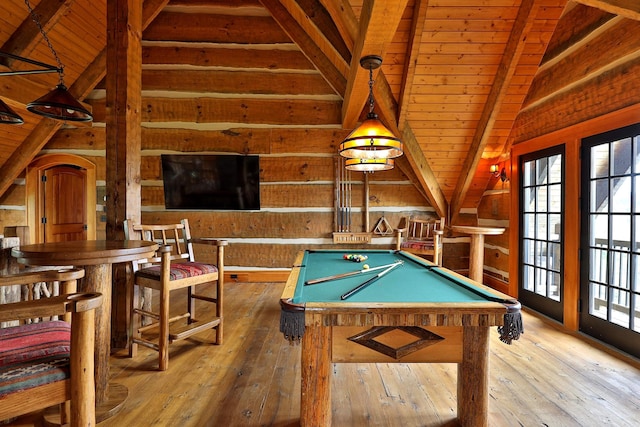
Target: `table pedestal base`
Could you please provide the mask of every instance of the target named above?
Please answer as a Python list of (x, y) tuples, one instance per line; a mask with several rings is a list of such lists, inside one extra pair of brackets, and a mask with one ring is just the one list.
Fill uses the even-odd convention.
[[(110, 383), (108, 396), (106, 401), (96, 405), (96, 423), (99, 423), (117, 414), (121, 411), (128, 396), (128, 390), (126, 386), (115, 383)], [(45, 411), (43, 419), (43, 425), (51, 427), (57, 427), (61, 425), (60, 414), (57, 407), (52, 407)]]

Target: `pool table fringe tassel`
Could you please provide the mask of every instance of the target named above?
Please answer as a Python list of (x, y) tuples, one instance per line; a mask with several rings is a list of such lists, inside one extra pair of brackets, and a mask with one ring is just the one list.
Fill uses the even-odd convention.
[(500, 340), (505, 343), (511, 345), (513, 340), (517, 340), (521, 337), (519, 336), (524, 333), (524, 330), (522, 316), (520, 310), (508, 312), (504, 315), (504, 325), (498, 327), (498, 331), (500, 335)]
[(304, 311), (296, 310), (294, 311), (283, 309), (281, 313), (280, 322), (280, 332), (282, 332), (286, 340), (288, 340), (291, 345), (300, 343), (305, 330), (305, 315)]

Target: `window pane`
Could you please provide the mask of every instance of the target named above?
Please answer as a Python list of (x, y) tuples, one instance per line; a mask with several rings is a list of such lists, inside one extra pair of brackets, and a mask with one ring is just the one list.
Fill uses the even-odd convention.
[(547, 165), (547, 157), (536, 160), (536, 176), (535, 185), (541, 185), (547, 183), (547, 176), (548, 172)]
[(534, 241), (529, 239), (525, 239), (523, 243), (523, 263), (533, 265), (535, 261), (534, 246)]
[(590, 270), (589, 280), (599, 282), (606, 283), (607, 275), (607, 253), (605, 249), (594, 248), (590, 250), (590, 265), (589, 272)]
[(609, 176), (609, 144), (602, 144), (592, 147), (591, 148), (591, 159), (590, 178), (600, 178)]
[(636, 136), (635, 138), (634, 136), (634, 157), (635, 161), (634, 170), (633, 168), (634, 173), (640, 173), (640, 136)]
[(547, 264), (546, 254), (547, 254), (546, 242), (536, 241), (535, 244), (535, 265), (541, 268), (546, 268)]
[(616, 247), (628, 249), (630, 248), (631, 224), (631, 215), (611, 215), (611, 229), (613, 244)]
[(549, 169), (548, 177), (549, 177), (548, 181), (550, 184), (557, 183), (562, 183), (562, 155), (555, 155), (550, 157), (549, 158)]
[(547, 201), (547, 194), (548, 190), (546, 186), (542, 186), (544, 187), (538, 187), (536, 195), (536, 208), (537, 212), (547, 212), (548, 208)]
[(614, 175), (616, 176), (630, 173), (632, 154), (631, 138), (625, 138), (612, 143), (611, 169)]
[(549, 234), (548, 239), (551, 241), (561, 241), (561, 234), (562, 230), (561, 225), (561, 214), (552, 214), (548, 216), (549, 220)]
[(629, 302), (630, 294), (625, 291), (619, 291), (614, 288), (612, 298), (612, 303), (611, 322), (627, 328), (629, 327), (630, 318), (629, 317)]
[(600, 179), (592, 181), (590, 185), (591, 189), (590, 196), (590, 212), (608, 212), (609, 188), (609, 179)]
[(631, 212), (631, 178), (627, 176), (620, 178), (613, 178), (611, 181), (612, 185), (611, 192), (612, 195), (611, 212)]
[(589, 246), (595, 246), (608, 247), (608, 223), (609, 217), (606, 215), (590, 215), (591, 221), (590, 228), (591, 232)]
[(549, 257), (548, 268), (556, 272), (559, 272), (561, 268), (561, 245), (557, 243), (549, 243), (548, 247), (549, 249)]
[(526, 212), (535, 212), (535, 187), (531, 187), (529, 188), (525, 188), (523, 192), (523, 211)]
[(600, 285), (596, 283), (590, 283), (590, 296), (591, 294), (589, 309), (590, 314), (603, 319), (607, 320), (607, 305), (606, 286)]
[(636, 254), (632, 255), (633, 264), (633, 268), (634, 274), (632, 278), (633, 279), (632, 286), (633, 291), (637, 293), (640, 292), (640, 255)]
[(547, 238), (547, 215), (543, 213), (544, 214), (537, 214), (536, 217), (536, 238), (539, 239), (546, 240)]
[(560, 274), (555, 272), (549, 272), (549, 282), (548, 297), (556, 301), (560, 301), (560, 286), (561, 282), (560, 278)]
[(525, 162), (523, 166), (523, 186), (528, 187), (532, 185), (535, 181), (534, 177), (535, 169), (535, 163), (533, 162)]
[(523, 217), (523, 230), (522, 230), (524, 239), (525, 238), (534, 238), (535, 236), (535, 215), (533, 214), (524, 214)]
[(527, 290), (528, 291), (533, 292), (534, 274), (535, 269), (531, 266), (525, 265), (523, 269), (523, 289)]
[(555, 184), (549, 186), (549, 195), (548, 193), (549, 201), (549, 212), (561, 212), (562, 204), (562, 191), (561, 184)]

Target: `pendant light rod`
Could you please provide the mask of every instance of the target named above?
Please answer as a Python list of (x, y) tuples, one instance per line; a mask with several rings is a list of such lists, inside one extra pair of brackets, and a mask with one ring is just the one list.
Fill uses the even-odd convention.
[(6, 52), (0, 51), (0, 56), (23, 62), (42, 67), (41, 69), (25, 70), (16, 70), (6, 71), (0, 72), (0, 76), (26, 75), (33, 74), (58, 73), (62, 73), (62, 69), (55, 66), (38, 61), (26, 58)]

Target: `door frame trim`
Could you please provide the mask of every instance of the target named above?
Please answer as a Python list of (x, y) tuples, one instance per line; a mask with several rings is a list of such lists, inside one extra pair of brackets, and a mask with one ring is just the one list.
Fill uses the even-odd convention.
[(46, 169), (61, 165), (70, 165), (79, 167), (85, 169), (87, 177), (86, 182), (86, 204), (85, 208), (87, 213), (87, 240), (95, 240), (96, 236), (96, 165), (88, 160), (80, 156), (71, 154), (45, 154), (34, 159), (26, 169), (26, 178), (25, 183), (27, 204), (26, 202), (27, 218), (27, 223), (29, 227), (30, 241), (33, 243), (42, 243), (44, 240), (38, 221), (44, 213), (43, 202), (40, 197), (41, 191), (41, 184), (40, 177)]

